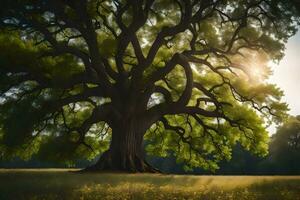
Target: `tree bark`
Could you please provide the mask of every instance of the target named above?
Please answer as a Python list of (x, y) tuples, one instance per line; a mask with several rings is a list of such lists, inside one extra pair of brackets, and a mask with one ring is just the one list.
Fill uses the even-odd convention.
[(105, 171), (128, 172), (133, 173), (140, 172), (144, 172), (155, 173), (160, 171), (149, 165), (145, 160), (145, 155), (143, 145), (143, 137), (146, 131), (144, 123), (139, 120), (134, 120), (125, 120), (122, 122), (113, 126), (112, 129), (112, 138), (109, 149), (102, 154), (98, 161), (93, 165), (88, 167), (83, 171)]

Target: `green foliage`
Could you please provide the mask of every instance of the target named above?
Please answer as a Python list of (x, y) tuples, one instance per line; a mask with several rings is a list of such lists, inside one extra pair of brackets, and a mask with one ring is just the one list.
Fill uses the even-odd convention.
[(114, 56), (116, 52), (117, 41), (111, 38), (107, 37), (103, 35), (99, 35), (98, 37), (98, 41), (100, 49), (100, 54), (104, 56), (106, 58), (108, 58)]
[[(41, 158), (45, 158), (53, 156), (50, 160), (69, 162), (81, 156), (90, 159), (96, 156), (103, 147), (108, 148), (103, 144), (99, 149), (99, 143), (94, 141), (89, 138), (85, 139), (97, 149), (94, 153), (82, 146), (75, 143), (75, 139), (68, 138), (62, 135), (63, 131), (62, 129), (63, 117), (56, 115), (54, 122), (45, 121), (42, 119), (50, 117), (49, 113), (55, 112), (55, 101), (62, 97), (66, 98), (70, 96), (75, 95), (83, 91), (82, 85), (78, 85), (67, 92), (58, 88), (62, 85), (66, 84), (81, 73), (84, 68), (73, 56), (67, 55), (53, 57), (41, 56), (48, 51), (45, 46), (37, 46), (33, 44), (33, 41), (25, 39), (20, 33), (14, 32), (2, 31), (0, 35), (0, 47), (7, 50), (0, 52), (0, 68), (1, 72), (0, 89), (5, 95), (0, 105), (1, 129), (1, 143), (5, 157), (10, 158), (17, 156), (28, 160), (32, 154), (42, 154)], [(72, 113), (70, 106), (63, 108), (68, 116), (66, 120), (71, 127), (76, 127), (91, 115), (92, 108), (90, 104), (76, 105), (86, 109), (81, 112)], [(45, 84), (54, 88), (45, 90), (43, 87), (38, 88), (39, 83), (30, 80), (22, 83), (23, 77), (29, 73)], [(6, 73), (11, 70), (15, 74)], [(69, 139), (73, 143), (67, 143)], [(55, 135), (49, 137), (50, 133)], [(59, 136), (57, 140), (55, 136)]]
[[(9, 32), (4, 30), (0, 32), (0, 48), (5, 50), (0, 52), (0, 66), (1, 70), (5, 70), (1, 74), (5, 80), (1, 80), (1, 86), (3, 87), (11, 81), (5, 71), (11, 71), (15, 73), (30, 73), (34, 76), (40, 76), (39, 78), (48, 82), (53, 85), (57, 84), (58, 85), (62, 83), (67, 82), (73, 76), (81, 73), (84, 69), (73, 56), (67, 55), (52, 57), (42, 56), (48, 52), (45, 46), (36, 46), (32, 40), (25, 39), (20, 33), (14, 32)], [(10, 76), (12, 80), (13, 78), (17, 79), (18, 77)], [(3, 83), (2, 81), (7, 81)]]

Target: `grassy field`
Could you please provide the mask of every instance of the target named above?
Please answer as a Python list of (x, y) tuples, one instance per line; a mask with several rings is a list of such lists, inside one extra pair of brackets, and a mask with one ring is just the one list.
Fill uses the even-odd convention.
[(0, 170), (0, 200), (21, 200), (25, 199), (36, 200), (44, 199), (46, 200), (62, 199), (81, 200), (85, 199), (92, 200), (118, 199), (122, 200), (129, 199), (147, 199), (151, 200), (156, 199), (178, 199), (198, 199), (202, 200), (217, 199), (223, 200), (230, 199), (242, 200), (246, 199), (277, 200), (285, 199), (296, 200), (300, 200), (300, 176), (190, 176), (168, 175), (136, 174), (81, 174), (58, 169), (36, 170)]

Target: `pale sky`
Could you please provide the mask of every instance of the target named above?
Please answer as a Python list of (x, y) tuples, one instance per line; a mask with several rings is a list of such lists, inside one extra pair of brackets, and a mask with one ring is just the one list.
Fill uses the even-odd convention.
[[(285, 95), (283, 100), (289, 104), (290, 109), (289, 114), (294, 115), (300, 115), (300, 31), (296, 35), (289, 39), (288, 43), (286, 46), (285, 56), (278, 65), (273, 66), (273, 74), (271, 78), (270, 77), (270, 82), (275, 83), (283, 90)], [(273, 134), (275, 130), (274, 127), (269, 130)]]

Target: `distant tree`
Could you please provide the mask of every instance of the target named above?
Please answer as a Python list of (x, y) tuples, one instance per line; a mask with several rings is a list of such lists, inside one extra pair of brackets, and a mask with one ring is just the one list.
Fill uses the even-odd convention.
[(57, 159), (67, 161), (80, 157), (91, 158), (103, 153), (98, 162), (86, 170), (116, 170), (148, 172), (156, 170), (144, 160), (143, 140), (147, 140), (147, 152), (163, 156), (171, 153), (188, 168), (200, 167), (213, 170), (217, 168), (217, 163), (224, 159), (230, 159), (232, 147), (238, 142), (246, 149), (258, 155), (265, 155), (267, 151), (268, 134), (265, 129), (268, 119), (278, 123), (287, 109), (286, 104), (281, 102), (282, 92), (274, 85), (265, 82), (271, 71), (267, 65), (270, 60), (279, 61), (283, 56), (284, 45), (289, 37), (295, 33), (297, 20), (293, 1), (271, 0), (93, 0), (1, 0), (0, 17), (0, 85), (1, 157), (20, 156), (27, 158), (36, 153), (52, 160)]
[(252, 154), (249, 152), (243, 149), (241, 145), (237, 145), (233, 148), (232, 155), (232, 159), (229, 161), (224, 161), (220, 163), (220, 169), (215, 173), (222, 174), (228, 174), (245, 175), (258, 174), (262, 174), (266, 173), (262, 167), (261, 169), (260, 163), (266, 159), (266, 157), (262, 158)]
[(232, 150), (232, 158), (229, 160), (225, 160), (219, 163), (219, 169), (214, 172), (209, 171), (198, 168), (194, 168), (189, 171), (185, 171), (183, 163), (176, 163), (176, 157), (172, 155), (165, 158), (157, 157), (154, 156), (148, 157), (149, 163), (156, 167), (163, 172), (167, 173), (182, 174), (202, 174), (233, 175), (240, 175), (263, 174), (268, 174), (268, 166), (269, 168), (268, 156), (262, 158), (252, 154), (248, 151), (244, 149), (241, 145), (237, 144)]
[(291, 117), (284, 125), (279, 128), (277, 132), (272, 138), (270, 146), (270, 159), (274, 173), (293, 174), (300, 173), (300, 116), (296, 117)]

